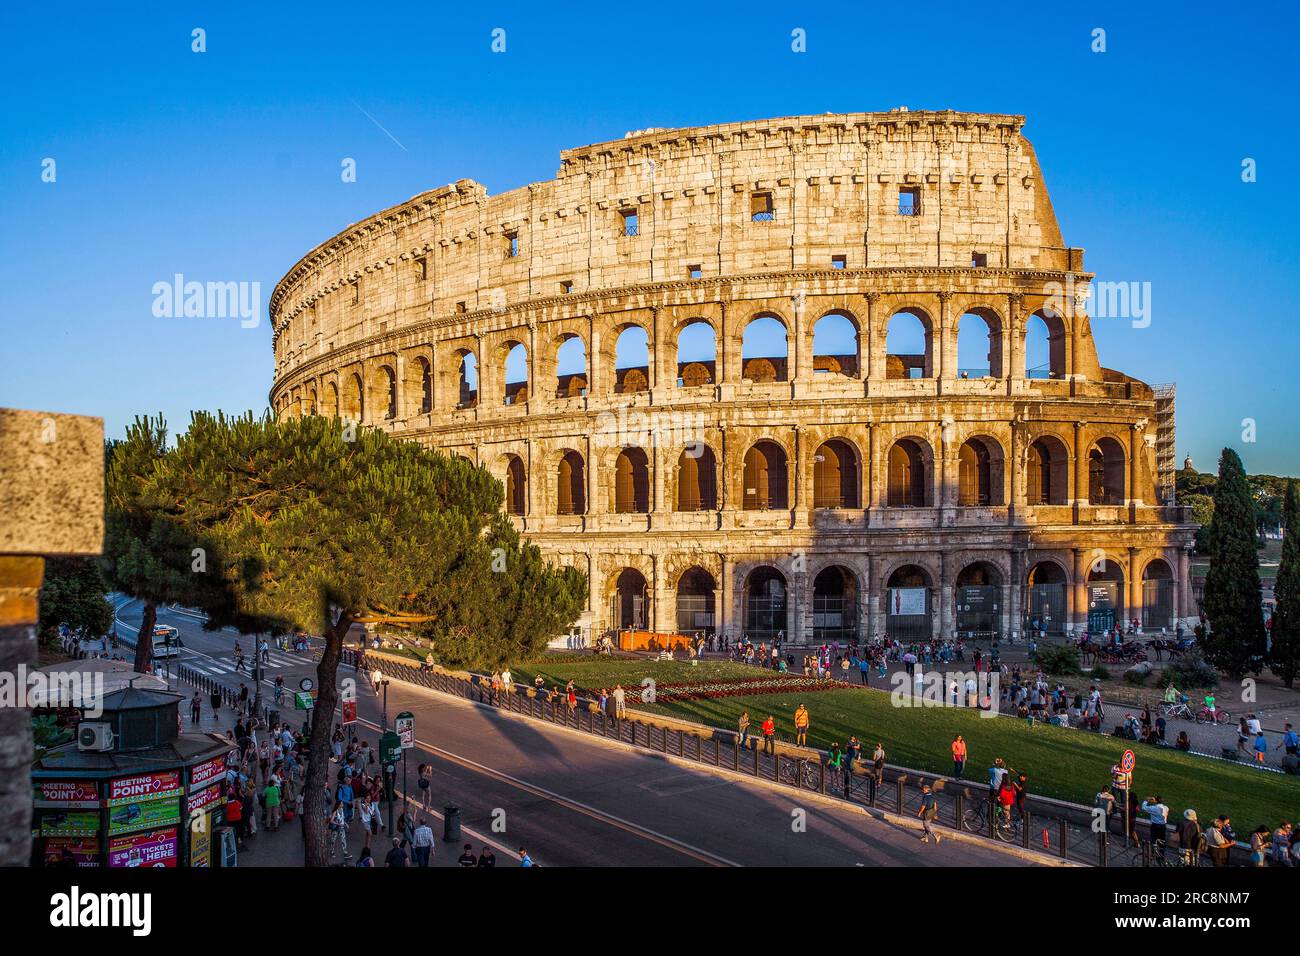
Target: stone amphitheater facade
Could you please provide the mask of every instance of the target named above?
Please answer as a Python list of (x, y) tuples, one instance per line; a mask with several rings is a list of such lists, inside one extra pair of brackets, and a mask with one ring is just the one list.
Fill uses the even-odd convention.
[[(1083, 250), (1065, 245), (1020, 115), (898, 111), (823, 115), (631, 133), (619, 140), (563, 151), (556, 178), (492, 196), (472, 179), (426, 192), (345, 229), (304, 256), (277, 285), (270, 304), (276, 369), (270, 400), (277, 415), (334, 414), (468, 457), (502, 480), (513, 520), (550, 557), (589, 574), (588, 634), (629, 626), (810, 642), (891, 633), (902, 637), (1083, 628), (1094, 611), (1158, 628), (1195, 618), (1187, 571), (1194, 530), (1186, 508), (1157, 498), (1155, 397), (1149, 385), (1099, 364), (1088, 318)], [(989, 346), (973, 371), (958, 364), (958, 329), (977, 320)], [(886, 346), (892, 322), (919, 324), (923, 350), (893, 355)], [(849, 347), (819, 355), (813, 337), (821, 322), (849, 323)], [(745, 332), (756, 321), (785, 336), (786, 348), (750, 355)], [(678, 357), (678, 338), (686, 328), (715, 342), (713, 355)], [(1029, 327), (1042, 333), (1046, 368), (1026, 369)], [(526, 380), (506, 381), (506, 355), (524, 349)], [(646, 339), (639, 364), (618, 361), (626, 337)], [(565, 346), (583, 357), (578, 370), (558, 368)]]

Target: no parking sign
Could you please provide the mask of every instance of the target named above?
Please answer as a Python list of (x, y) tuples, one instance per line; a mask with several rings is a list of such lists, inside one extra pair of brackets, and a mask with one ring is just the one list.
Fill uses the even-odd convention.
[(1121, 758), (1120, 769), (1126, 773), (1131, 773), (1135, 765), (1135, 753), (1131, 750), (1126, 750)]

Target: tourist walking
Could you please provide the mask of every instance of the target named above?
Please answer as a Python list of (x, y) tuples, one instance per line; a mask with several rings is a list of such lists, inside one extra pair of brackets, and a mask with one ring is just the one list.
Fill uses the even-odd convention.
[(938, 813), (937, 806), (937, 797), (932, 791), (931, 787), (928, 783), (922, 785), (921, 805), (917, 815), (921, 819), (923, 827), (922, 842), (929, 842), (932, 837), (937, 845), (940, 841), (940, 835), (933, 831), (931, 825), (933, 820), (937, 818)]

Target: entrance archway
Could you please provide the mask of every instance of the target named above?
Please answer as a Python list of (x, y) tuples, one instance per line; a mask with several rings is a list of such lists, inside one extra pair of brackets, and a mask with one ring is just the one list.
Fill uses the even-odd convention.
[(640, 572), (632, 568), (625, 568), (619, 575), (616, 581), (614, 593), (611, 598), (611, 621), (614, 627), (621, 629), (645, 630), (648, 625), (649, 594), (646, 579)]
[(908, 564), (896, 569), (888, 578), (884, 595), (886, 632), (890, 638), (906, 642), (931, 640), (932, 634), (932, 580), (927, 571), (920, 566)]
[(677, 585), (676, 608), (677, 631), (693, 635), (696, 631), (711, 635), (715, 630), (715, 605), (716, 583), (712, 574), (700, 567), (692, 567), (683, 574)]
[(764, 565), (751, 571), (746, 580), (744, 596), (745, 600), (744, 633), (750, 640), (767, 643), (784, 639), (787, 626), (787, 586), (785, 577), (777, 569)]
[(1028, 630), (1050, 634), (1064, 634), (1067, 621), (1067, 577), (1062, 567), (1053, 561), (1039, 561), (1030, 568), (1026, 578), (1025, 625)]
[(1157, 558), (1149, 562), (1143, 571), (1142, 584), (1142, 597), (1141, 624), (1144, 631), (1166, 630), (1173, 626), (1174, 610), (1174, 583), (1172, 569), (1165, 560)]
[(1002, 580), (998, 568), (987, 562), (980, 561), (964, 566), (957, 576), (954, 596), (955, 602), (955, 625), (959, 633), (969, 638), (989, 638), (1002, 631)]
[(835, 642), (846, 643), (856, 641), (858, 634), (858, 590), (856, 577), (847, 569), (840, 566), (831, 566), (822, 570), (816, 577), (813, 584), (813, 639), (816, 644)]

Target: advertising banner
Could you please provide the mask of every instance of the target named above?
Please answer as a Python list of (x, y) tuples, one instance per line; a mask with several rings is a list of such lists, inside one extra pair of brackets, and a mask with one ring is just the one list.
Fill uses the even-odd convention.
[(889, 588), (889, 609), (888, 613), (892, 616), (913, 616), (926, 614), (926, 597), (927, 589), (923, 587), (915, 588)]
[(43, 849), (43, 856), (46, 866), (56, 866), (65, 862), (65, 853), (77, 867), (98, 867), (99, 841), (94, 837), (51, 837), (46, 840)]
[(190, 851), (190, 858), (189, 863), (191, 868), (211, 868), (211, 854), (212, 842), (211, 838), (212, 818), (211, 813), (202, 813), (191, 822)]
[(172, 796), (178, 796), (182, 793), (179, 771), (172, 770), (136, 776), (115, 779), (110, 782), (108, 805), (113, 806)]
[(357, 719), (357, 704), (355, 699), (344, 699), (341, 704), (342, 708), (342, 722), (343, 726), (347, 726), (356, 723)]
[(66, 811), (50, 810), (40, 810), (36, 833), (41, 837), (59, 836), (88, 836), (98, 834), (100, 826), (100, 815), (98, 811), (90, 810), (70, 810)]
[(211, 783), (223, 777), (226, 771), (226, 756), (222, 755), (192, 768), (190, 772), (190, 792), (192, 793), (205, 787)]
[(45, 780), (35, 785), (35, 807), (48, 806), (69, 809), (88, 809), (97, 808), (101, 805), (97, 785), (95, 781)]
[(220, 784), (214, 784), (202, 790), (192, 793), (187, 797), (186, 806), (187, 817), (192, 815), (197, 811), (205, 811), (216, 805), (221, 801)]
[(108, 867), (113, 868), (156, 867), (177, 867), (178, 848), (177, 827), (169, 827), (110, 839), (108, 845)]
[(110, 809), (109, 826), (109, 834), (125, 833), (145, 829), (152, 829), (180, 822), (179, 800), (175, 796), (161, 799), (120, 805)]

